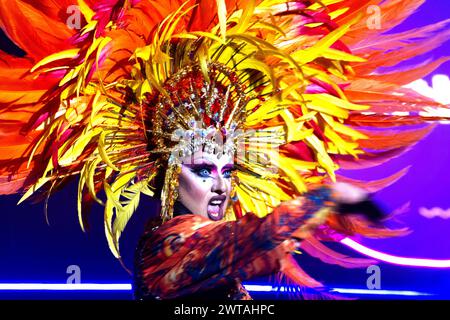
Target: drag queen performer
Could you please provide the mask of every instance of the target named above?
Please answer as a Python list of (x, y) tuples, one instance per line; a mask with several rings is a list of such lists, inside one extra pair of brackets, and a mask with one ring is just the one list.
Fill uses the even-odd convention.
[[(365, 266), (368, 261), (346, 257), (325, 247), (321, 241), (333, 241), (344, 235), (361, 234), (372, 238), (399, 235), (403, 230), (389, 230), (381, 224), (382, 215), (364, 190), (375, 191), (397, 180), (404, 172), (376, 181), (355, 181), (337, 174), (338, 168), (353, 169), (374, 166), (398, 155), (430, 131), (430, 122), (444, 119), (445, 107), (402, 86), (431, 72), (442, 60), (420, 67), (381, 73), (379, 68), (392, 66), (439, 45), (446, 22), (395, 35), (381, 35), (404, 20), (422, 1), (413, 0), (395, 1), (344, 0), (338, 1), (225, 0), (169, 1), (130, 0), (34, 2), (23, 0), (1, 1), (0, 24), (6, 35), (27, 54), (22, 59), (0, 52), (0, 192), (4, 194), (23, 192), (23, 198), (46, 198), (74, 177), (78, 177), (78, 210), (80, 223), (84, 231), (91, 203), (96, 202), (105, 207), (105, 234), (112, 253), (120, 260), (119, 239), (143, 195), (160, 198), (161, 218), (147, 227), (136, 251), (135, 290), (138, 299), (161, 299), (192, 296), (249, 299), (240, 281), (279, 270), (301, 285), (315, 287), (322, 285), (306, 274), (291, 256), (292, 251), (304, 251), (324, 261), (346, 267)], [(381, 23), (376, 29), (369, 27), (365, 14), (370, 5), (379, 5)], [(74, 28), (63, 19), (68, 7), (78, 4), (79, 28)]]

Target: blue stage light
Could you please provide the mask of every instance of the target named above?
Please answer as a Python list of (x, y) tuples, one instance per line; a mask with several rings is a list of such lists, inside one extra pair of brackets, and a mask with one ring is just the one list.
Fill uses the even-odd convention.
[(87, 283), (72, 284), (58, 283), (0, 283), (0, 291), (4, 291), (8, 290), (17, 291), (25, 290), (32, 291), (44, 291), (48, 290), (63, 291), (130, 291), (132, 288), (131, 284), (109, 284)]
[[(0, 283), (0, 291), (132, 291), (132, 285), (125, 283), (120, 284), (116, 283), (105, 284), (93, 283), (65, 284), (67, 283)], [(372, 295), (387, 295), (410, 296), (429, 296), (433, 294), (413, 291), (391, 290), (372, 290), (364, 289), (342, 288), (330, 288), (330, 291), (345, 294)], [(300, 291), (301, 287), (291, 286), (274, 286), (266, 284), (248, 284), (244, 287), (251, 292), (291, 292)]]

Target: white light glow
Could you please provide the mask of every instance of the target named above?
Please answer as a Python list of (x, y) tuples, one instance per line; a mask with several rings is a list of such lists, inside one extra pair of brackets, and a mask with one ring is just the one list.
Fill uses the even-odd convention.
[(432, 86), (429, 86), (425, 80), (421, 79), (415, 81), (405, 86), (406, 87), (412, 89), (425, 96), (433, 99), (443, 104), (450, 104), (450, 94), (449, 96), (450, 89), (450, 80), (448, 76), (443, 74), (437, 74), (432, 77)]
[(412, 291), (408, 291), (388, 290), (382, 290), (356, 289), (335, 288), (331, 291), (336, 292), (338, 292), (344, 294), (353, 294), (374, 295), (392, 295), (413, 296), (427, 296), (431, 295), (431, 294)]
[[(132, 291), (132, 284), (104, 284), (88, 283), (72, 284), (50, 283), (0, 283), (0, 291)], [(430, 295), (430, 294), (411, 291), (379, 290), (353, 289), (334, 288), (330, 291), (348, 294), (362, 294), (385, 295), (398, 295), (411, 296)], [(257, 285), (249, 284), (244, 287), (251, 292), (287, 292), (294, 291), (295, 287), (265, 285)]]
[(408, 266), (418, 267), (441, 268), (450, 268), (450, 260), (427, 259), (419, 258), (404, 257), (396, 256), (377, 251), (364, 246), (349, 238), (344, 238), (346, 239), (341, 240), (341, 243), (347, 246), (360, 253), (378, 260), (394, 264)]
[(273, 286), (269, 285), (245, 285), (245, 287), (248, 291), (263, 292), (268, 292), (275, 291), (275, 289)]
[[(418, 292), (414, 291), (389, 290), (379, 290), (359, 289), (337, 288), (333, 288), (330, 292), (336, 292), (346, 294), (352, 294), (375, 295), (391, 295), (414, 296), (427, 296), (432, 294)], [(250, 292), (287, 292), (294, 291), (295, 287), (278, 286), (264, 285), (245, 285), (245, 288)]]
[(27, 290), (31, 291), (36, 290), (36, 291), (45, 290), (69, 291), (73, 290), (80, 291), (119, 291), (130, 291), (132, 288), (131, 284), (106, 284), (84, 283), (75, 284), (35, 283), (0, 283), (0, 290)]

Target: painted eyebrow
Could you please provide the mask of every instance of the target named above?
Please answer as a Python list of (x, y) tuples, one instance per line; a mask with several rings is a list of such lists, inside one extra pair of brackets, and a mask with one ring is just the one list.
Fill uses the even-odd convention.
[[(217, 168), (215, 164), (209, 163), (195, 163), (197, 164), (192, 164), (188, 165), (188, 167), (195, 170), (196, 169), (204, 168), (208, 169), (212, 171), (217, 171)], [(221, 170), (222, 173), (227, 170), (235, 170), (235, 166), (232, 164), (226, 164)]]
[(194, 169), (206, 168), (211, 170), (217, 170), (216, 166), (214, 164), (204, 163), (194, 163), (196, 164), (192, 164), (188, 165), (189, 168)]
[(215, 165), (214, 163), (202, 157), (203, 158), (195, 158), (193, 159), (193, 163), (191, 164), (196, 165)]

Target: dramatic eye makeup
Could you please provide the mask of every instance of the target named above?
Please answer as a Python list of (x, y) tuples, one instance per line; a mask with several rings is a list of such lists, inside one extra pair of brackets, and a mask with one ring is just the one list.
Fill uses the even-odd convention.
[(235, 169), (233, 165), (229, 165), (225, 166), (222, 170), (222, 173), (225, 178), (231, 178), (232, 173)]
[[(188, 165), (188, 166), (191, 172), (202, 178), (208, 178), (212, 176), (210, 175), (217, 173), (217, 169), (216, 165), (209, 163), (200, 163), (196, 164)], [(233, 165), (227, 165), (222, 168), (222, 174), (224, 178), (231, 178), (232, 173), (235, 169)]]
[(198, 176), (203, 178), (207, 178), (211, 176), (212, 172), (216, 170), (215, 166), (210, 164), (195, 164), (197, 165), (193, 165), (189, 166), (189, 167), (191, 171), (192, 172)]

